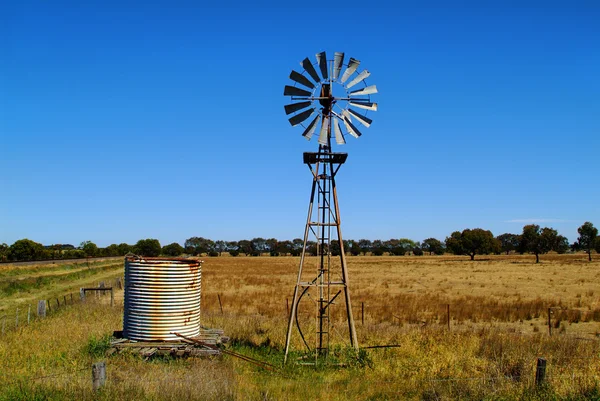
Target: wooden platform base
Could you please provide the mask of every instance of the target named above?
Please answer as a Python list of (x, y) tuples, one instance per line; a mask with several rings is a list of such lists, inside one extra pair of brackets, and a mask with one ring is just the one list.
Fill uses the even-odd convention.
[[(203, 357), (221, 355), (220, 350), (212, 347), (206, 347), (183, 339), (180, 341), (137, 341), (124, 338), (119, 338), (111, 342), (111, 347), (107, 352), (108, 356), (116, 353), (127, 352), (138, 354), (146, 359), (155, 356), (192, 357)], [(223, 335), (223, 330), (217, 329), (201, 329), (200, 334), (193, 338), (211, 346), (215, 346), (226, 342), (230, 339)]]

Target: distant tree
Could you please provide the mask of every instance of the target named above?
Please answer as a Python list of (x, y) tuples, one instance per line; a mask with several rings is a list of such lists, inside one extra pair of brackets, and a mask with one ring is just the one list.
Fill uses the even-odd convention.
[(416, 247), (412, 248), (412, 252), (414, 256), (423, 256), (424, 254), (423, 249), (419, 246), (414, 246)]
[(98, 248), (96, 244), (90, 241), (84, 241), (80, 243), (79, 249), (80, 249), (84, 252), (86, 257), (93, 257), (98, 256), (98, 252), (99, 254)]
[(567, 238), (561, 235), (558, 235), (556, 239), (556, 246), (555, 251), (559, 254), (563, 254), (567, 252), (570, 248), (570, 246)]
[(413, 242), (406, 239), (390, 239), (386, 241), (385, 240), (384, 245), (388, 253), (391, 255), (404, 256), (407, 251), (409, 245), (405, 242), (408, 241)]
[(221, 256), (223, 252), (227, 250), (227, 244), (225, 241), (221, 240), (218, 240), (214, 242), (214, 251), (217, 252), (219, 256)]
[(161, 251), (162, 255), (174, 257), (180, 256), (185, 252), (184, 248), (178, 243), (175, 242), (168, 245), (163, 246)]
[(358, 245), (360, 249), (360, 251), (364, 254), (362, 255), (366, 255), (366, 253), (371, 251), (372, 247), (372, 243), (370, 240), (366, 239), (361, 239), (358, 241)]
[(595, 248), (596, 252), (600, 254), (600, 237), (597, 237), (595, 241)]
[(332, 257), (333, 256), (339, 256), (340, 254), (340, 245), (339, 240), (331, 240), (331, 245), (330, 249)]
[(239, 246), (238, 241), (227, 241), (226, 244), (226, 250), (229, 254), (233, 256), (232, 253), (233, 252), (238, 252), (238, 256), (239, 254)]
[(2, 243), (1, 245), (0, 243), (0, 261), (4, 262), (8, 261), (9, 253), (9, 247), (6, 243)]
[(434, 238), (426, 238), (422, 243), (422, 250), (429, 253), (429, 255), (435, 254), (438, 255), (442, 255), (444, 252), (444, 248), (442, 242)]
[(270, 238), (265, 240), (266, 246), (266, 252), (268, 252), (273, 256), (279, 256), (278, 243), (280, 242), (276, 239), (274, 238)]
[(135, 252), (136, 254), (148, 257), (155, 257), (159, 256), (162, 250), (160, 243), (157, 239), (144, 239), (138, 241), (134, 247)]
[(451, 235), (445, 239), (445, 244), (447, 249), (455, 255), (462, 255), (467, 254), (463, 246), (462, 240), (462, 236), (460, 231), (456, 231), (451, 233)]
[(293, 246), (292, 241), (288, 240), (283, 240), (285, 241), (278, 241), (276, 248), (275, 248), (278, 254), (285, 255), (291, 254)]
[(119, 253), (119, 249), (117, 244), (112, 244), (103, 249), (103, 252), (104, 256), (111, 257), (120, 256)]
[(519, 245), (519, 235), (510, 233), (506, 233), (500, 235), (496, 237), (500, 244), (500, 250), (508, 255), (512, 251), (516, 251)]
[(497, 251), (500, 245), (489, 230), (485, 230), (478, 228), (473, 229), (466, 229), (461, 232), (453, 232), (445, 241), (447, 249), (456, 255), (469, 255), (472, 261), (476, 254), (488, 254)]
[(253, 243), (251, 241), (247, 240), (242, 240), (238, 241), (238, 248), (240, 252), (245, 254), (247, 256), (251, 255), (255, 252), (253, 247)]
[(372, 243), (371, 247), (371, 251), (374, 256), (382, 256), (386, 250), (386, 249), (382, 240), (374, 240)]
[(123, 256), (131, 252), (133, 247), (125, 243), (120, 243), (118, 246), (118, 256)]
[(536, 257), (536, 263), (539, 263), (539, 255), (546, 253), (557, 248), (557, 239), (558, 235), (556, 230), (546, 227), (541, 230), (539, 225), (531, 224), (523, 227), (523, 232), (519, 239), (521, 239), (520, 248), (528, 252), (534, 253)]
[(292, 240), (292, 247), (290, 252), (292, 256), (300, 256), (302, 251), (303, 246), (304, 244), (303, 239), (297, 238), (296, 238)]
[(24, 261), (37, 260), (42, 259), (45, 252), (44, 246), (41, 244), (28, 239), (21, 239), (12, 244), (9, 248), (8, 259), (12, 261)]
[(263, 253), (268, 252), (269, 250), (267, 243), (267, 242), (264, 238), (258, 237), (257, 238), (253, 238), (251, 241), (253, 250), (251, 253), (252, 256), (259, 256)]
[(309, 240), (306, 245), (307, 247), (306, 251), (308, 255), (312, 256), (316, 256), (318, 255), (318, 251), (317, 244), (315, 241), (311, 241)]
[(577, 241), (579, 245), (588, 255), (588, 260), (592, 262), (591, 252), (594, 248), (596, 239), (598, 235), (598, 229), (594, 227), (591, 222), (586, 222), (582, 225), (578, 229), (579, 236)]
[(358, 246), (358, 241), (353, 240), (349, 249), (350, 252), (352, 256), (357, 256), (360, 254), (361, 250), (359, 244)]
[(209, 252), (214, 250), (215, 243), (211, 240), (203, 237), (191, 237), (186, 240), (184, 244), (185, 252), (190, 254), (197, 255), (206, 254)]

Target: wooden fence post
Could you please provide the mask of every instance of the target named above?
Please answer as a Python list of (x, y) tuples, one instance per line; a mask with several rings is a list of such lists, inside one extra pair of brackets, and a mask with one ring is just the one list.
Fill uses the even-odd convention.
[(28, 305), (27, 321), (27, 325), (31, 324), (30, 323), (31, 309), (31, 305)]
[(50, 300), (49, 298), (46, 302), (47, 307), (47, 311), (50, 312), (51, 312), (51, 307)]
[(111, 299), (110, 304), (112, 308), (114, 305), (114, 294), (113, 287), (111, 287), (110, 291)]
[(122, 288), (122, 283), (121, 278), (118, 278), (117, 283), (117, 287), (120, 291)]
[(38, 303), (37, 312), (37, 316), (41, 318), (45, 318), (46, 316), (46, 301), (44, 300), (39, 300)]
[(361, 302), (361, 323), (364, 327), (364, 302)]
[(71, 304), (73, 304), (73, 294), (72, 293), (70, 294)]
[(535, 382), (536, 386), (541, 386), (543, 385), (545, 381), (546, 369), (546, 359), (544, 358), (538, 358), (537, 361), (536, 371)]
[(220, 308), (221, 313), (223, 316), (223, 308), (221, 300), (220, 294), (216, 294), (218, 295), (218, 300)]
[(80, 288), (80, 299), (82, 302), (85, 301), (86, 296), (85, 292), (83, 288)]
[(105, 385), (106, 377), (106, 364), (103, 360), (102, 362), (97, 362), (92, 365), (92, 381), (93, 391), (97, 391)]

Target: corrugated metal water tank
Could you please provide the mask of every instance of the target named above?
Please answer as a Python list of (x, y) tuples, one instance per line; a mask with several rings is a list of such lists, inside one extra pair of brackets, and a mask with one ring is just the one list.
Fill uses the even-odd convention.
[(125, 257), (125, 289), (123, 334), (125, 338), (144, 341), (154, 341), (177, 340), (180, 338), (170, 333), (175, 332), (192, 337), (199, 335), (200, 329), (201, 262), (197, 260)]

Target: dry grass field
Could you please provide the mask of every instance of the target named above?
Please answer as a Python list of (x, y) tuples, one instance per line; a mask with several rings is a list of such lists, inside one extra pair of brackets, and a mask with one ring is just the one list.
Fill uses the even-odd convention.
[[(362, 346), (397, 344), (398, 348), (368, 349), (356, 358), (345, 342), (342, 305), (333, 311), (335, 330), (331, 360), (341, 362), (344, 366), (301, 367), (294, 362), (304, 355), (303, 345), (295, 331), (293, 361), (277, 372), (269, 372), (228, 356), (211, 359), (155, 359), (147, 362), (133, 355), (104, 355), (111, 332), (122, 328), (122, 292), (118, 293), (117, 306), (111, 308), (106, 298), (62, 308), (43, 320), (7, 333), (0, 340), (0, 360), (3, 364), (0, 379), (0, 399), (112, 399), (288, 400), (483, 399), (600, 399), (600, 267), (600, 262), (587, 262), (584, 255), (542, 255), (540, 264), (534, 264), (534, 256), (519, 256), (478, 256), (473, 263), (464, 257), (445, 256), (419, 257), (349, 257), (350, 285), (359, 340)], [(281, 367), (287, 321), (286, 298), (291, 299), (298, 266), (298, 257), (217, 257), (204, 259), (202, 292), (203, 326), (223, 328), (232, 339), (229, 348)], [(90, 366), (96, 360), (107, 360), (107, 386), (95, 395), (91, 389)], [(537, 357), (548, 359), (547, 386), (538, 388), (533, 385)], [(310, 332), (313, 310), (302, 310), (300, 319)], [(553, 335), (549, 337), (547, 325), (548, 308), (552, 308), (551, 321)], [(118, 273), (108, 271), (88, 278), (94, 284), (100, 276)], [(449, 331), (446, 306), (450, 305), (451, 318)], [(365, 304), (364, 325), (362, 321), (361, 302)]]

